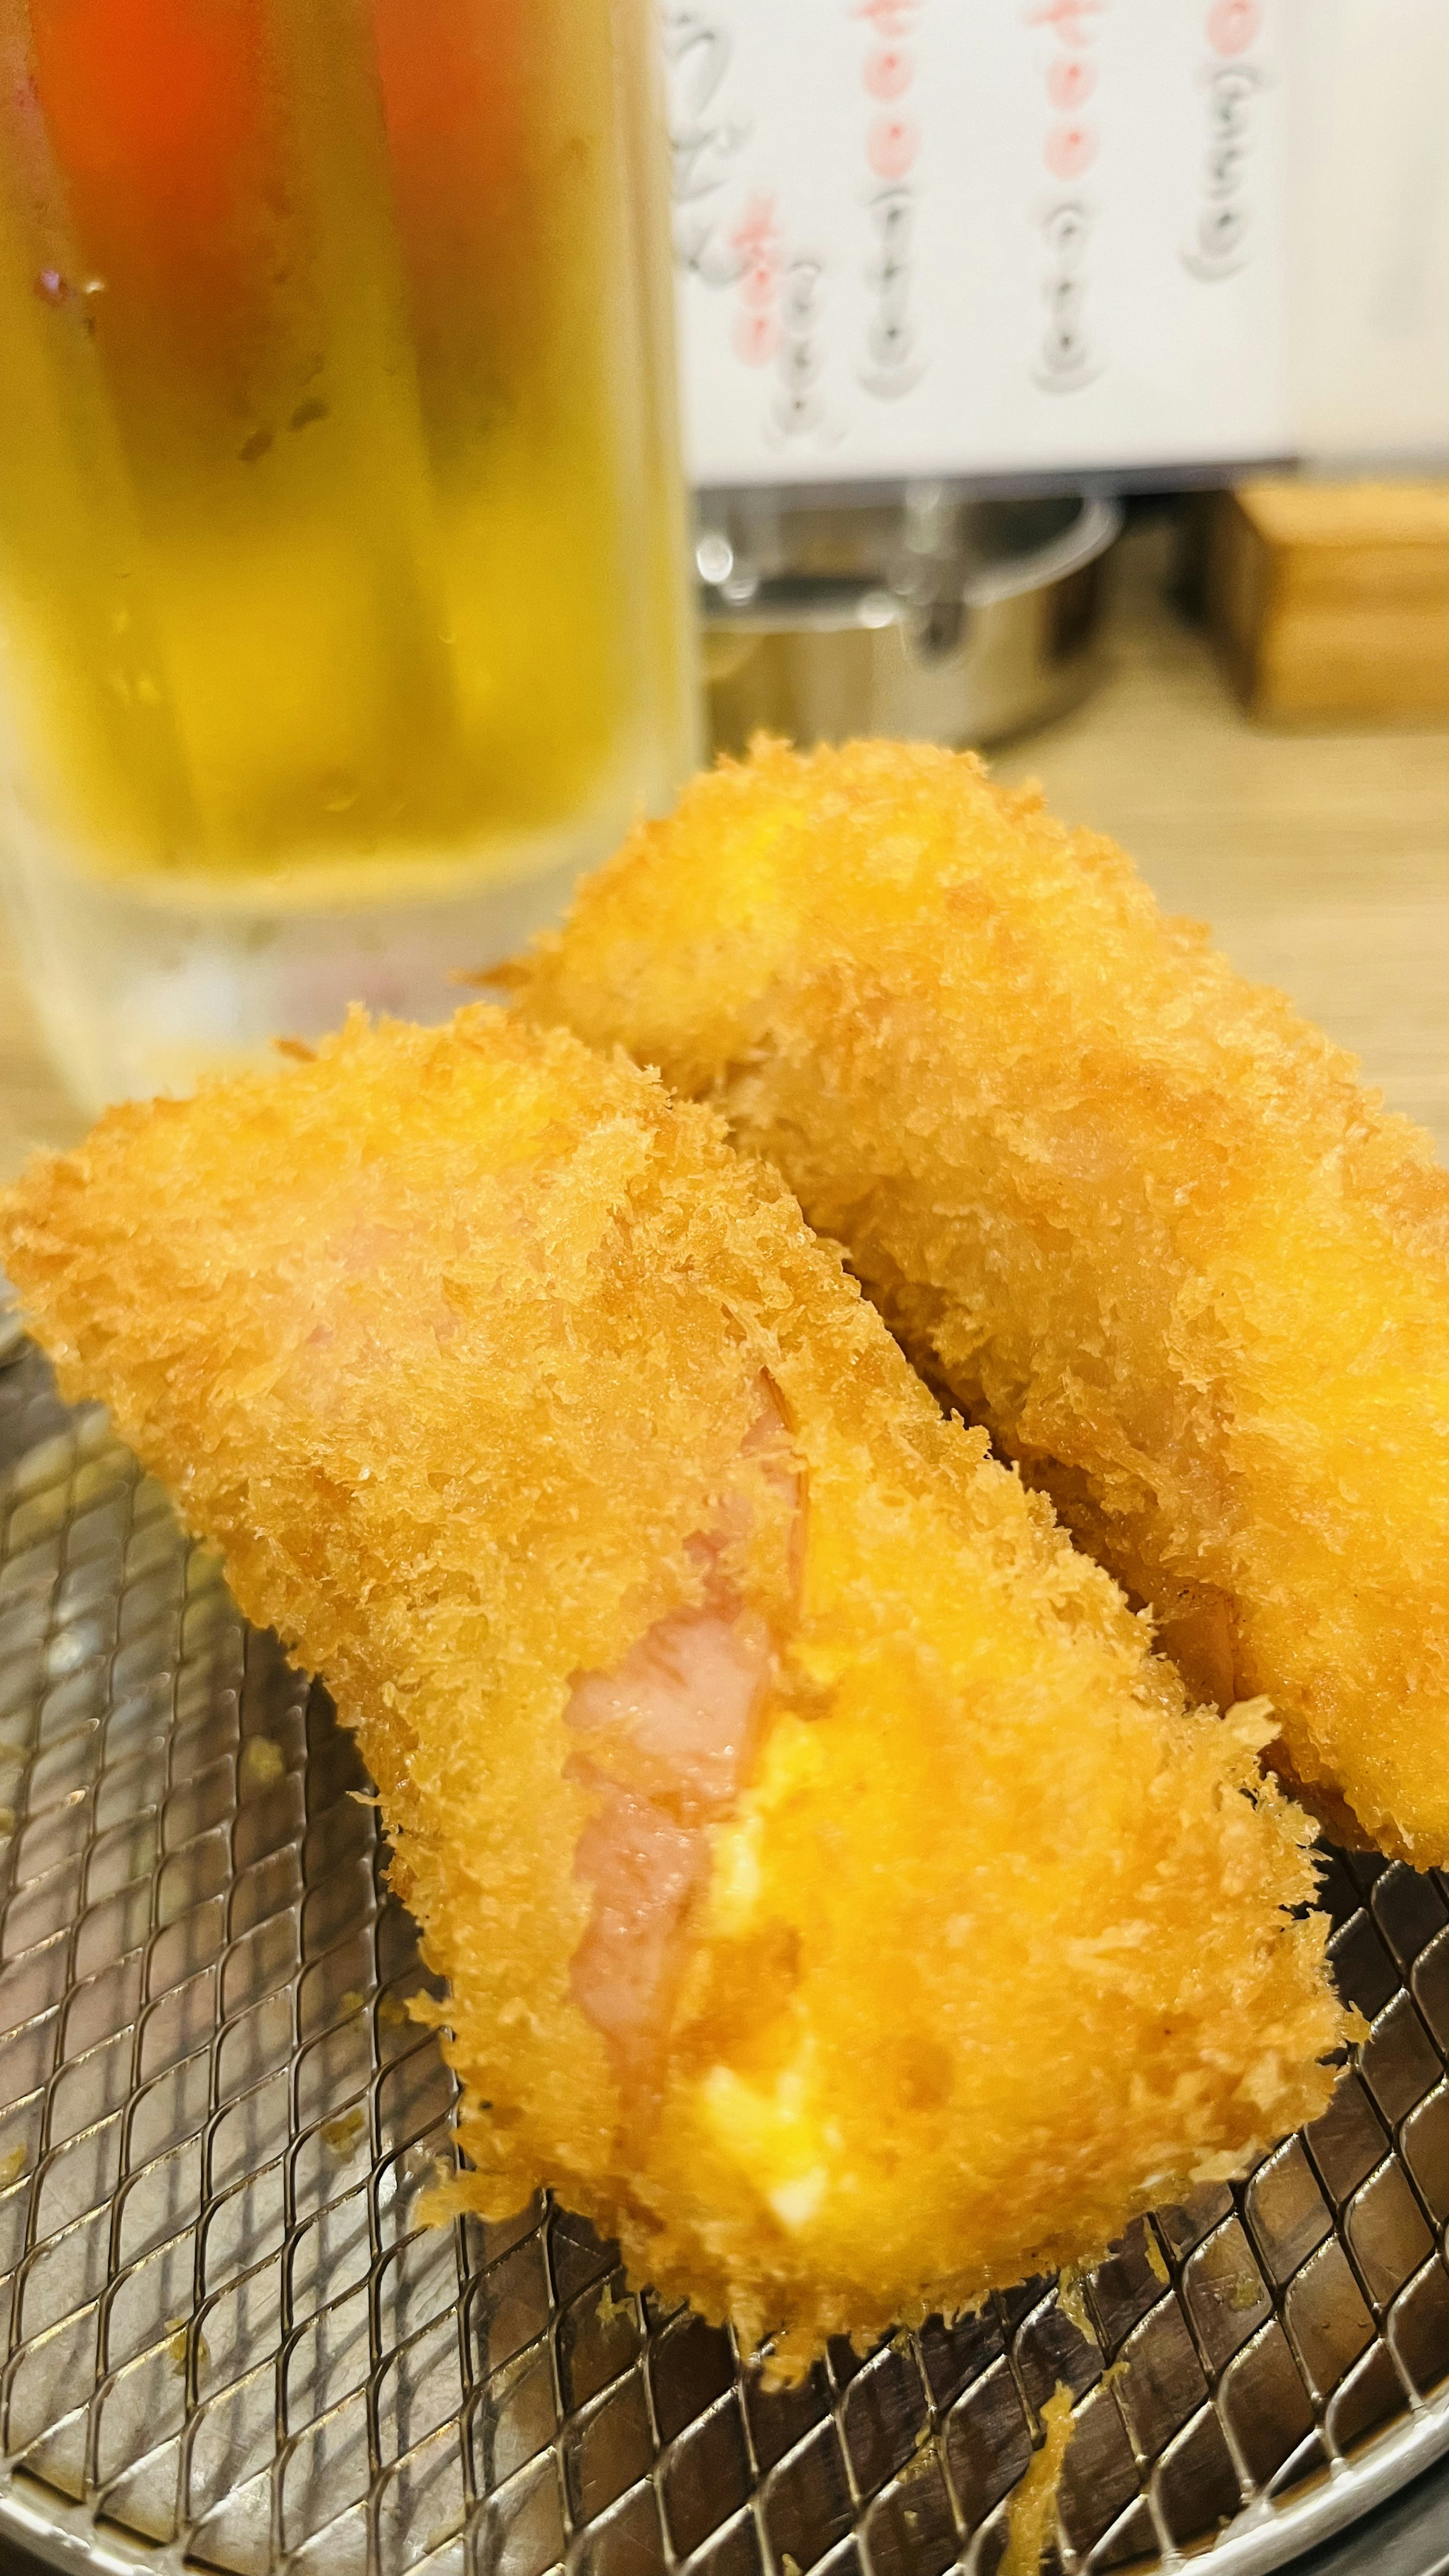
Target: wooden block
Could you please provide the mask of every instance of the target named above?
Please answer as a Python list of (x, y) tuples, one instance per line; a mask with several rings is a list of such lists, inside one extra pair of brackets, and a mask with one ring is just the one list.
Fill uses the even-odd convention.
[(1433, 724), (1449, 720), (1449, 482), (1326, 482), (1288, 478), (1255, 480), (1214, 498), (1205, 575), (1206, 616), (1251, 713), (1268, 721)]

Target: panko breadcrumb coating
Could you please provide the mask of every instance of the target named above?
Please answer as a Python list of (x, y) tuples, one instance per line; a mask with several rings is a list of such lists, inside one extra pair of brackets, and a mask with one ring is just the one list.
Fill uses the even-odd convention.
[(224, 1561), (244, 1611), (279, 1630), (359, 1729), (395, 1846), (394, 1878), (450, 1987), (451, 2055), (468, 2088), (466, 2199), (502, 2215), (544, 2180), (621, 2240), (631, 2273), (756, 2337), (783, 2329), (776, 2368), (797, 2369), (834, 2330), (859, 2335), (1101, 2249), (1137, 2208), (1224, 2173), (1325, 2104), (1345, 2019), (1326, 1986), (1312, 1872), (1303, 1817), (1254, 1774), (1262, 1714), (1195, 1715), (1110, 1581), (1070, 1549), (1049, 1510), (936, 1405), (772, 1172), (735, 1157), (716, 1118), (563, 1033), (532, 1033), (482, 1006), (439, 1031), (354, 1022), (312, 1062), (109, 1113), (78, 1153), (34, 1166), (4, 1206), (4, 1256), (68, 1393), (95, 1395)]
[(517, 978), (528, 1013), (629, 1051), (724, 1111), (736, 1141), (779, 1166), (813, 1224), (845, 1244), (853, 1267), (918, 1365), (1048, 1493), (1079, 1540), (1159, 1617), (1161, 1637), (1204, 1698), (1271, 1697), (1292, 1771), (1325, 1812), (1421, 1866), (1449, 1862), (1449, 1181), (1425, 1135), (1359, 1088), (1356, 1066), (1272, 992), (1237, 978), (1195, 923), (1166, 918), (1112, 843), (1053, 821), (1035, 790), (994, 789), (978, 759), (924, 746), (865, 741), (803, 757), (764, 742), (689, 786), (671, 820), (643, 826), (581, 893), (570, 923)]

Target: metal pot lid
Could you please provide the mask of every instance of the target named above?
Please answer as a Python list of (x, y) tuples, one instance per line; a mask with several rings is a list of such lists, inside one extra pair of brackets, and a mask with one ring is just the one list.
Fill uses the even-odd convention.
[(1103, 554), (1122, 530), (1122, 503), (1108, 498), (941, 504), (932, 511), (879, 501), (837, 508), (793, 502), (765, 510), (759, 496), (739, 495), (730, 509), (719, 506), (695, 542), (705, 625), (740, 632), (805, 632), (878, 627), (919, 618), (935, 602), (953, 601), (977, 610), (1036, 591), (1084, 569)]

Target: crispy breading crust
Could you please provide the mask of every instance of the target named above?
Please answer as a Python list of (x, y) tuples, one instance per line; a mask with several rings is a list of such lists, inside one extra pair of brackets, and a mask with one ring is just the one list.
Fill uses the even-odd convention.
[[(543, 2178), (622, 2240), (630, 2271), (754, 2336), (786, 2327), (779, 2367), (798, 2368), (832, 2331), (866, 2332), (1102, 2247), (1135, 2209), (1223, 2171), (1325, 2104), (1346, 2022), (1323, 1981), (1323, 1921), (1289, 1917), (1313, 1892), (1304, 1819), (1270, 1791), (1249, 1795), (1262, 1721), (1196, 1717), (1110, 1582), (1069, 1548), (1047, 1509), (937, 1407), (772, 1173), (734, 1157), (715, 1118), (557, 1032), (542, 1038), (482, 1007), (440, 1031), (354, 1023), (312, 1063), (210, 1086), (194, 1101), (114, 1109), (76, 1154), (35, 1165), (4, 1204), (0, 1244), (67, 1392), (104, 1396), (121, 1431), (224, 1557), (239, 1603), (326, 1675), (374, 1770), (396, 1852), (394, 1876), (451, 1988), (452, 2055), (470, 2090), (468, 2201), (501, 2215)], [(690, 1548), (747, 1444), (766, 1371), (809, 1489), (799, 1602), (765, 1598), (779, 1657), (757, 1777), (716, 1846), (655, 2100), (632, 2099), (569, 1982), (589, 1903), (573, 1865), (590, 1800), (567, 1768), (572, 1678), (615, 1668), (647, 1625), (698, 1594)]]
[(1421, 1866), (1449, 1861), (1449, 1183), (1426, 1136), (1360, 1089), (1356, 1066), (1272, 992), (1236, 977), (1197, 924), (1164, 918), (1120, 850), (1050, 818), (1036, 790), (996, 790), (975, 756), (873, 741), (801, 757), (762, 741), (747, 764), (723, 763), (582, 888), (567, 929), (511, 975), (525, 1011), (630, 1051), (724, 1111), (737, 1142), (777, 1164), (815, 1225), (835, 1238), (914, 1359), (1046, 1491), (1081, 1542), (1157, 1612), (1162, 1638), (1204, 1697), (1271, 1696), (1295, 1774), (1341, 1819), (1336, 1792), (1372, 1838)]

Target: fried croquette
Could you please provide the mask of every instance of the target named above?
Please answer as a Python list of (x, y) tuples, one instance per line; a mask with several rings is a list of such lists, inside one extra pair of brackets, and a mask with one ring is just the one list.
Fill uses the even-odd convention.
[(566, 930), (514, 976), (528, 1014), (628, 1049), (725, 1113), (737, 1143), (777, 1164), (815, 1226), (844, 1243), (853, 1268), (918, 1366), (1043, 1490), (1081, 1543), (1156, 1615), (1160, 1637), (1202, 1698), (1271, 1697), (1289, 1772), (1325, 1814), (1421, 1866), (1449, 1862), (1449, 1181), (1425, 1135), (1359, 1088), (1356, 1066), (1272, 992), (1237, 978), (1195, 923), (1166, 918), (1113, 844), (1052, 820), (1035, 790), (997, 790), (974, 755), (870, 741), (801, 757), (764, 743), (688, 787), (672, 820), (643, 826), (582, 892)]
[(503, 2215), (543, 2180), (621, 2241), (631, 2273), (757, 2339), (778, 2332), (777, 2371), (798, 2369), (833, 2331), (862, 2335), (1102, 2248), (1135, 2209), (1228, 2171), (1325, 2104), (1346, 2022), (1326, 1983), (1305, 1819), (1255, 1772), (1262, 1712), (1204, 1718), (1106, 1576), (1071, 1549), (1048, 1507), (940, 1410), (771, 1170), (736, 1157), (712, 1113), (674, 1101), (655, 1078), (477, 1006), (442, 1030), (354, 1022), (313, 1061), (210, 1085), (194, 1100), (113, 1109), (78, 1152), (34, 1166), (4, 1207), (4, 1256), (68, 1393), (104, 1397), (118, 1427), (224, 1559), (238, 1602), (326, 1678), (371, 1763), (394, 1848), (393, 1877), (449, 1987), (450, 2055), (466, 2086), (464, 2201)]

